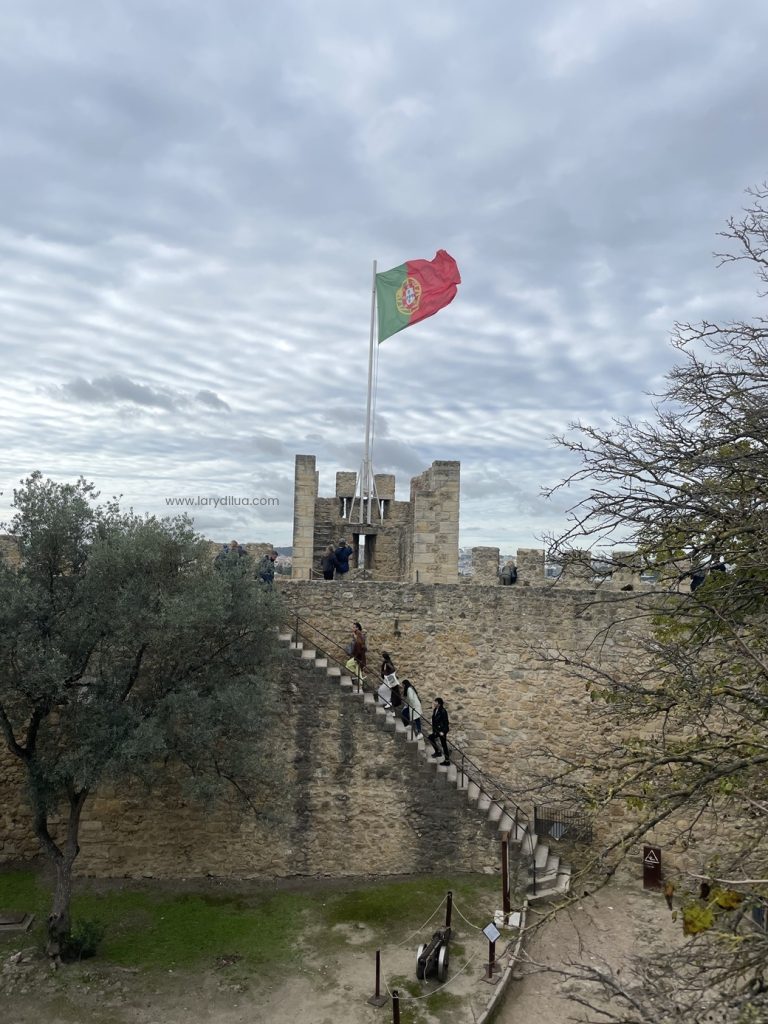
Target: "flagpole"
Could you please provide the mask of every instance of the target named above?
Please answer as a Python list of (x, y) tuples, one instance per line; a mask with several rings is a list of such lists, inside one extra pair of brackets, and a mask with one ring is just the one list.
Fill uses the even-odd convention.
[(374, 349), (376, 293), (376, 279), (377, 261), (373, 260), (369, 349), (365, 446), (360, 485), (361, 502), (360, 507), (360, 523), (363, 523), (363, 506), (367, 497), (367, 505), (366, 522), (370, 525), (373, 519), (371, 514), (373, 495), (371, 457), (371, 421)]

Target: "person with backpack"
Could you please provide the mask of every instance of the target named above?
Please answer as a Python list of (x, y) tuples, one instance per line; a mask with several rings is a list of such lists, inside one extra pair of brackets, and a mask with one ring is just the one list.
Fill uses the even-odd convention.
[(517, 570), (513, 561), (509, 560), (502, 569), (500, 575), (502, 585), (511, 585), (517, 582)]
[(278, 556), (277, 552), (274, 550), (262, 556), (258, 568), (258, 578), (267, 585), (271, 586), (273, 582), (275, 573), (275, 568), (274, 564)]

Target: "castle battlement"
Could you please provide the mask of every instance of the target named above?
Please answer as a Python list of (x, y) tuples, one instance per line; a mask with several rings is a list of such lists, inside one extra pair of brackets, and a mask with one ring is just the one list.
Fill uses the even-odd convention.
[(458, 580), (460, 462), (456, 461), (437, 461), (410, 482), (410, 497), (407, 502), (395, 499), (396, 477), (388, 474), (375, 474), (376, 500), (371, 503), (371, 523), (367, 522), (367, 510), (355, 496), (358, 482), (356, 471), (341, 471), (336, 474), (336, 494), (332, 497), (320, 497), (315, 456), (297, 454), (295, 465), (293, 552), (293, 578), (309, 580), (317, 570), (325, 548), (345, 539), (354, 551), (353, 565), (368, 570), (377, 580), (395, 582), (453, 583)]

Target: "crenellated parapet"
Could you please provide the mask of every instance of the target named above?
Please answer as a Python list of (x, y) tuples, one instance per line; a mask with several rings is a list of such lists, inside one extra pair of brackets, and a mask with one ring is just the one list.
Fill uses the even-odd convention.
[(362, 569), (366, 579), (396, 582), (450, 583), (458, 580), (458, 546), (460, 467), (459, 462), (437, 461), (423, 473), (411, 480), (409, 501), (397, 501), (395, 475), (375, 474), (375, 499), (362, 508), (357, 490), (357, 474), (352, 471), (337, 471), (334, 497), (318, 495), (315, 456), (300, 455), (296, 458), (295, 482), (293, 579), (309, 579), (318, 576), (321, 557), (329, 545), (336, 547), (342, 539), (353, 549), (352, 576), (359, 578)]

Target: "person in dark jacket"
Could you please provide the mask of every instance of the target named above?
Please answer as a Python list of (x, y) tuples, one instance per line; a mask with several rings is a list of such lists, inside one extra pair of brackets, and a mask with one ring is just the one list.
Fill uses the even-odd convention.
[(277, 552), (273, 550), (262, 557), (258, 567), (258, 576), (260, 580), (268, 585), (272, 585), (274, 579), (275, 571), (274, 564), (278, 556)]
[(336, 561), (333, 545), (328, 545), (321, 560), (321, 568), (324, 580), (333, 580), (336, 567)]
[(449, 720), (448, 713), (445, 708), (443, 699), (438, 697), (434, 702), (432, 716), (432, 731), (427, 738), (433, 747), (434, 752), (431, 756), (436, 758), (441, 756), (437, 746), (438, 739), (442, 747), (443, 757), (442, 765), (450, 765), (449, 749), (447, 742), (447, 734), (449, 730)]
[(336, 578), (342, 578), (349, 572), (349, 560), (354, 552), (352, 548), (347, 545), (345, 538), (342, 538), (339, 542), (339, 544), (335, 551), (336, 571)]
[(399, 683), (395, 683), (392, 687), (390, 701), (394, 716), (402, 715), (403, 707), (403, 701), (401, 689)]

